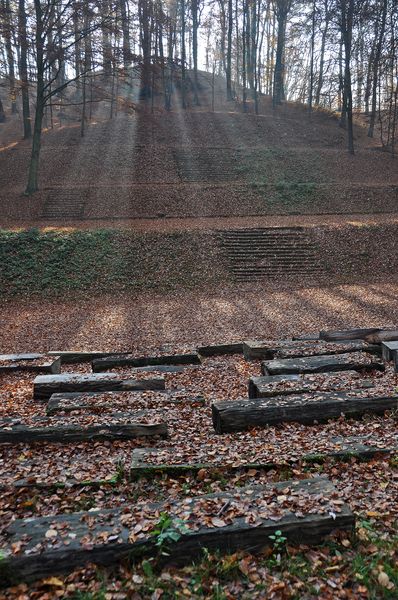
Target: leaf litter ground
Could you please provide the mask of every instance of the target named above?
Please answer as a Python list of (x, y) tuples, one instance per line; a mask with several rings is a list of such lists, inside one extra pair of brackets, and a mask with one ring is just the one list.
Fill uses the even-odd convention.
[[(270, 471), (251, 469), (224, 476), (202, 468), (196, 475), (162, 476), (131, 482), (127, 478), (133, 450), (149, 446), (145, 440), (67, 444), (46, 444), (3, 446), (0, 453), (2, 496), (0, 502), (1, 532), (15, 518), (57, 514), (95, 508), (126, 507), (138, 534), (145, 520), (150, 531), (156, 525), (147, 506), (152, 501), (173, 501), (227, 489), (233, 491), (244, 485), (269, 483), (291, 478), (302, 479), (321, 472), (331, 478), (338, 491), (337, 501), (347, 501), (358, 516), (357, 538), (339, 537), (318, 549), (284, 548), (283, 552), (267, 551), (261, 556), (205, 557), (196, 568), (152, 572), (146, 565), (130, 569), (123, 565), (115, 571), (98, 572), (91, 566), (64, 577), (54, 577), (27, 588), (23, 584), (5, 592), (7, 598), (36, 598), (75, 597), (78, 592), (89, 592), (110, 600), (120, 598), (222, 597), (279, 598), (302, 597), (346, 598), (371, 597), (376, 589), (380, 597), (394, 597), (397, 582), (390, 570), (398, 560), (396, 532), (398, 481), (397, 463), (394, 458), (377, 458), (364, 464), (352, 458), (348, 466), (328, 461), (323, 465), (302, 464), (303, 454), (329, 452), (342, 448), (339, 439), (360, 436), (378, 448), (397, 446), (397, 421), (394, 413), (379, 417), (366, 417), (359, 421), (340, 419), (326, 424), (307, 427), (295, 423), (221, 436), (215, 435), (211, 422), (211, 404), (214, 400), (247, 398), (248, 377), (260, 375), (260, 362), (245, 362), (241, 356), (222, 356), (204, 359), (202, 367), (165, 375), (167, 390), (178, 391), (178, 403), (157, 392), (118, 395), (116, 400), (105, 393), (93, 400), (105, 406), (92, 414), (86, 408), (47, 418), (45, 404), (32, 400), (33, 374), (1, 374), (0, 418), (33, 426), (40, 416), (45, 424), (78, 423), (84, 426), (113, 421), (112, 414), (151, 408), (154, 418), (166, 419), (170, 434), (168, 439), (155, 441), (157, 453), (145, 456), (147, 462), (176, 464), (194, 462), (236, 466), (248, 462), (273, 462), (277, 465)], [(251, 512), (244, 501), (219, 515), (221, 509), (202, 500), (193, 511), (199, 523), (205, 522), (221, 528), (240, 511)], [(365, 391), (367, 395), (395, 394), (398, 379), (389, 366), (385, 373), (373, 373), (362, 376), (375, 385)], [(90, 364), (63, 366), (63, 372), (89, 372)], [(184, 343), (168, 344), (167, 351), (187, 351), (189, 345)], [(358, 378), (342, 375), (351, 389), (358, 388)], [(349, 564), (360, 559), (364, 563), (355, 574)], [(121, 368), (117, 371), (131, 378), (133, 369)], [(154, 372), (133, 373), (134, 377), (152, 377)], [(103, 484), (93, 487), (83, 482), (102, 480)], [(205, 403), (192, 403), (191, 398), (203, 396)], [(63, 489), (49, 486), (60, 482), (67, 483)], [(330, 510), (329, 498), (318, 500)], [(25, 480), (26, 486), (14, 487), (19, 480)], [(315, 508), (304, 501), (304, 511)], [(302, 564), (297, 575), (296, 563)]]

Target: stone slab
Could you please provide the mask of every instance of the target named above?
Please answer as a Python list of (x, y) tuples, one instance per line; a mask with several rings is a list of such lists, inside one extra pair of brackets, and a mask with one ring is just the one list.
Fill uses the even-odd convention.
[[(184, 500), (183, 506), (178, 502), (152, 505), (147, 518), (154, 528), (162, 512), (167, 512), (173, 521), (185, 513), (187, 527), (176, 542), (169, 545), (163, 563), (179, 566), (189, 564), (200, 556), (205, 547), (211, 552), (230, 553), (241, 551), (259, 552), (271, 544), (270, 536), (279, 530), (289, 543), (313, 545), (322, 543), (327, 535), (337, 530), (353, 531), (355, 524), (354, 514), (346, 504), (341, 504), (333, 484), (325, 478), (313, 478), (308, 480), (279, 482), (266, 486), (255, 486), (239, 489), (234, 493), (224, 492)], [(125, 509), (116, 508), (103, 510), (15, 520), (6, 530), (7, 547), (3, 549), (2, 568), (2, 586), (23, 580), (30, 581), (70, 571), (88, 562), (106, 566), (111, 566), (126, 558), (138, 560), (159, 554), (155, 536), (148, 534), (140, 538), (134, 533), (137, 520)], [(192, 528), (190, 519), (196, 511), (200, 512), (203, 501), (215, 506), (213, 517), (220, 518), (219, 505), (227, 515), (229, 506), (243, 506), (257, 516), (252, 524), (247, 519), (239, 514), (226, 521), (225, 526), (216, 527), (211, 523)], [(276, 519), (267, 518), (272, 515), (263, 503), (263, 498), (268, 497), (276, 502), (281, 494), (288, 496)], [(296, 514), (297, 498), (313, 497), (319, 508), (314, 508), (312, 513)], [(18, 554), (12, 554), (11, 547), (22, 541), (22, 551)], [(338, 504), (338, 510), (332, 510)]]
[(106, 373), (84, 374), (68, 373), (70, 374), (50, 375), (45, 375), (37, 376), (34, 381), (34, 399), (39, 400), (47, 400), (53, 393), (74, 392), (81, 392), (122, 391), (165, 390), (165, 381), (162, 377), (138, 380), (125, 378), (116, 373)]

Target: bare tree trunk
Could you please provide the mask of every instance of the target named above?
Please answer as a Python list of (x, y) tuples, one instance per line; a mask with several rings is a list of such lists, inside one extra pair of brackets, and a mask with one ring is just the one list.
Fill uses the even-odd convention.
[(325, 55), (326, 45), (326, 41), (329, 28), (330, 20), (330, 16), (328, 4), (328, 0), (325, 0), (325, 24), (324, 28), (322, 32), (322, 37), (320, 53), (319, 75), (315, 98), (315, 104), (318, 105), (320, 104), (320, 99), (324, 81)]
[(373, 137), (376, 117), (377, 103), (377, 90), (379, 78), (379, 67), (386, 26), (387, 8), (388, 0), (383, 0), (383, 5), (382, 9), (381, 22), (373, 64), (373, 77), (372, 98), (372, 102), (368, 137)]
[(340, 126), (345, 128), (346, 124), (346, 106), (344, 96), (344, 81), (343, 58), (343, 37), (341, 34), (339, 45), (339, 54), (338, 58), (339, 66), (339, 88), (338, 105), (338, 109), (341, 113)]
[(239, 0), (235, 0), (235, 16), (236, 14), (235, 23), (235, 27), (236, 49), (236, 54), (235, 58), (236, 62), (236, 81), (235, 83), (237, 96), (239, 94), (240, 76), (240, 70), (239, 72), (240, 64), (240, 46), (239, 41), (240, 43), (239, 29), (238, 8)]
[(247, 88), (246, 90), (247, 82), (247, 50), (246, 45), (247, 35), (246, 37), (247, 19), (248, 8), (247, 4), (248, 0), (243, 0), (243, 15), (242, 48), (242, 75), (243, 97), (243, 109), (245, 113), (247, 110)]
[(285, 99), (284, 79), (285, 75), (285, 68), (284, 59), (286, 35), (287, 18), (292, 5), (292, 0), (276, 0), (275, 8), (276, 14), (278, 31), (277, 34), (277, 44), (275, 66), (274, 72), (273, 95), (273, 103), (274, 107), (281, 104)]
[(27, 64), (27, 49), (28, 47), (26, 31), (26, 21), (25, 0), (19, 0), (19, 22), (18, 26), (19, 32), (20, 60), (19, 68), (20, 72), (21, 84), (23, 120), (24, 139), (29, 139), (32, 135), (29, 98), (29, 88)]
[(310, 69), (310, 84), (308, 104), (310, 113), (312, 112), (313, 104), (314, 80), (314, 63), (315, 41), (315, 36), (316, 4), (316, 0), (313, 0), (312, 15), (311, 41)]
[(180, 0), (181, 4), (181, 67), (181, 90), (182, 108), (186, 109), (187, 105), (186, 100), (186, 43), (185, 36), (186, 32), (185, 7), (185, 0)]
[(227, 44), (227, 53), (226, 76), (227, 96), (227, 100), (230, 101), (233, 99), (232, 90), (232, 43), (233, 21), (233, 4), (232, 0), (228, 0), (228, 21)]
[(250, 63), (251, 83), (252, 97), (254, 101), (255, 105), (255, 113), (258, 114), (257, 82), (257, 53), (258, 31), (257, 1), (258, 0), (251, 0), (251, 4), (250, 33)]
[(10, 0), (2, 0), (2, 5), (4, 16), (4, 25), (3, 33), (7, 58), (8, 72), (9, 85), (11, 104), (11, 113), (13, 114), (17, 113), (15, 80), (15, 70), (14, 55), (12, 45), (12, 29), (13, 31), (12, 14), (10, 4)]
[(123, 36), (122, 48), (123, 58), (123, 66), (126, 73), (129, 67), (130, 67), (131, 61), (130, 36), (129, 23), (128, 4), (126, 0), (120, 0), (120, 6), (121, 24)]
[(266, 26), (266, 18), (265, 14), (263, 20), (260, 35), (261, 17), (261, 3), (259, 0), (258, 7), (258, 25), (257, 48), (257, 72), (256, 77), (258, 94), (259, 92), (260, 96), (263, 90), (262, 81), (262, 77), (261, 79), (263, 64), (262, 57), (264, 40), (265, 36)]
[(352, 84), (351, 77), (351, 64), (352, 42), (353, 19), (354, 11), (354, 0), (340, 0), (341, 4), (341, 14), (342, 18), (341, 23), (342, 34), (345, 53), (344, 74), (344, 105), (347, 118), (348, 151), (354, 155), (353, 116)]
[(88, 6), (87, 4), (83, 6), (84, 16), (84, 73), (82, 87), (82, 103), (81, 126), (81, 137), (84, 137), (85, 133), (86, 117), (86, 106), (87, 84), (87, 73), (91, 66), (91, 42), (89, 34), (89, 21)]
[(81, 51), (79, 29), (79, 6), (77, 2), (73, 2), (73, 17), (74, 39), (74, 63), (75, 77), (78, 78), (80, 74), (81, 70)]
[(38, 190), (38, 178), (41, 143), (42, 125), (44, 109), (44, 59), (43, 48), (44, 44), (43, 23), (43, 12), (40, 0), (34, 0), (36, 20), (36, 47), (37, 79), (36, 105), (32, 144), (31, 157), (29, 167), (27, 186), (25, 192), (26, 195), (31, 195)]
[(195, 105), (199, 105), (198, 90), (198, 29), (199, 25), (198, 18), (198, 0), (192, 0), (191, 6), (192, 14), (192, 53), (193, 59), (194, 81), (194, 101)]
[(102, 14), (103, 20), (101, 30), (102, 28), (102, 43), (103, 65), (103, 69), (105, 77), (109, 77), (112, 73), (112, 48), (109, 24), (110, 9), (109, 0), (102, 0), (101, 5)]
[(214, 60), (213, 64), (212, 77), (212, 86), (211, 84), (212, 90), (212, 111), (214, 114), (215, 106), (215, 75), (216, 63)]
[(272, 84), (271, 86), (272, 68), (271, 62), (272, 42), (271, 36), (272, 32), (272, 25), (270, 15), (270, 5), (268, 2), (267, 7), (266, 19), (267, 27), (267, 42), (266, 65), (266, 94), (271, 96)]
[(6, 120), (6, 118), (3, 106), (1, 99), (0, 100), (0, 123), (4, 123)]
[(362, 108), (362, 93), (364, 81), (364, 32), (362, 18), (359, 25), (359, 31), (357, 44), (356, 63), (357, 76), (356, 95), (356, 100), (355, 104), (357, 112), (361, 112)]
[(150, 14), (148, 0), (139, 0), (138, 4), (140, 28), (140, 39), (143, 56), (142, 73), (141, 95), (144, 99), (148, 99), (151, 94), (151, 81), (150, 77), (151, 57), (151, 44), (150, 21)]
[(219, 26), (220, 24), (220, 49), (221, 55), (220, 68), (222, 64), (222, 67), (225, 73), (227, 69), (226, 60), (226, 46), (227, 28), (226, 21), (225, 4), (225, 0), (219, 0), (220, 18), (219, 16), (220, 21)]

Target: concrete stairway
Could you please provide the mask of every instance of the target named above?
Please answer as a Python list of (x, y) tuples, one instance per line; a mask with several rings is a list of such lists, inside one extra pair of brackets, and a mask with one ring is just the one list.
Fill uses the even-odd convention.
[(230, 271), (237, 282), (255, 281), (265, 279), (280, 279), (285, 276), (290, 277), (309, 278), (313, 277), (321, 272), (321, 267), (315, 243), (307, 229), (299, 228), (276, 228), (231, 230), (219, 232), (220, 244), (227, 257)]
[(220, 148), (202, 148), (204, 149), (174, 150), (173, 154), (179, 177), (182, 182), (220, 182), (237, 180), (241, 176), (240, 169), (241, 161), (240, 163), (241, 151), (238, 149)]
[(54, 189), (49, 192), (44, 205), (41, 216), (42, 218), (58, 220), (83, 218), (86, 199), (85, 196), (85, 191), (82, 192), (74, 189)]

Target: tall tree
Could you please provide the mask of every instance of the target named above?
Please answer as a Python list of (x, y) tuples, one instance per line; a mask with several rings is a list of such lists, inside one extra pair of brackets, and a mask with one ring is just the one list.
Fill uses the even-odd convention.
[(347, 129), (348, 149), (351, 154), (354, 154), (353, 112), (352, 82), (351, 75), (352, 34), (353, 30), (354, 4), (354, 0), (339, 0), (341, 16), (341, 30), (344, 49), (344, 72), (343, 95), (343, 103), (347, 121)]
[(324, 80), (325, 58), (326, 46), (326, 42), (329, 30), (331, 20), (332, 12), (330, 6), (330, 0), (323, 0), (323, 25), (321, 37), (320, 57), (319, 64), (319, 70), (318, 81), (316, 89), (315, 98), (315, 104), (319, 106)]
[(128, 1), (126, 0), (120, 0), (120, 19), (123, 36), (122, 48), (123, 54), (123, 68), (127, 71), (131, 63), (131, 56), (130, 33), (130, 23)]
[(12, 35), (14, 30), (12, 13), (10, 5), (10, 0), (1, 0), (2, 4), (3, 20), (4, 25), (3, 28), (3, 36), (5, 40), (5, 47), (7, 59), (8, 69), (9, 91), (11, 103), (11, 111), (14, 115), (17, 111), (16, 98), (15, 61), (12, 40)]
[(28, 41), (27, 40), (27, 21), (25, 5), (25, 0), (19, 0), (19, 12), (18, 10), (19, 25), (18, 29), (19, 35), (20, 59), (19, 66), (21, 85), (23, 120), (24, 139), (30, 138), (32, 134), (29, 97), (29, 86), (27, 62)]
[(308, 102), (310, 113), (312, 110), (313, 105), (314, 87), (314, 77), (315, 47), (315, 38), (316, 30), (315, 32), (316, 22), (316, 0), (313, 0), (311, 20), (311, 25), (310, 62), (310, 74), (309, 95)]
[(199, 17), (199, 0), (191, 0), (192, 24), (192, 54), (193, 60), (194, 82), (194, 101), (197, 106), (199, 104), (198, 89), (199, 85), (198, 80), (198, 39)]
[(1, 97), (0, 99), (0, 123), (4, 123), (6, 120), (6, 118), (2, 101), (1, 102)]
[(378, 30), (377, 40), (375, 48), (375, 52), (373, 62), (373, 73), (372, 96), (370, 120), (368, 132), (368, 137), (373, 137), (376, 118), (377, 104), (377, 93), (379, 82), (379, 71), (382, 49), (385, 36), (388, 0), (382, 0), (381, 5), (381, 16), (379, 13), (377, 20), (381, 22), (377, 28)]
[(275, 64), (273, 90), (273, 105), (275, 106), (281, 104), (285, 99), (285, 89), (284, 85), (285, 71), (285, 65), (284, 61), (286, 37), (286, 31), (288, 16), (292, 7), (293, 0), (274, 0), (274, 7), (277, 23), (277, 44)]
[(226, 80), (227, 96), (227, 100), (230, 101), (233, 99), (232, 88), (232, 42), (234, 22), (233, 21), (233, 0), (228, 0), (228, 19), (227, 42), (227, 49), (226, 72)]

